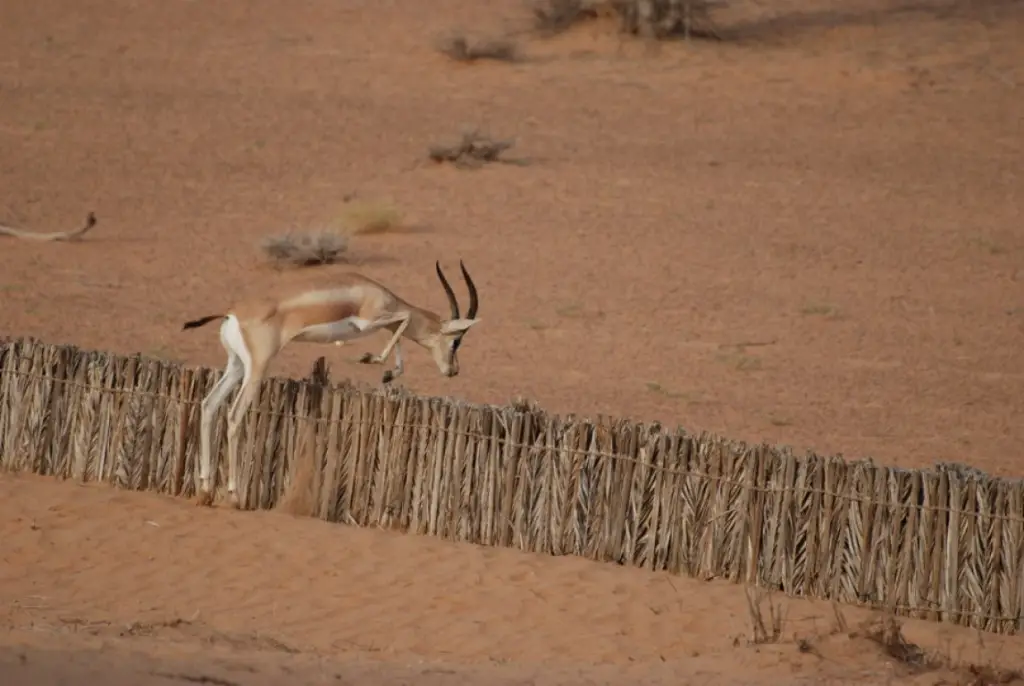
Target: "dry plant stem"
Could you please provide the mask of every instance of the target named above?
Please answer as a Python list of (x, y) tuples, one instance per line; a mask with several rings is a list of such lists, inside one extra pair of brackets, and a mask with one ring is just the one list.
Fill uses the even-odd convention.
[(842, 633), (848, 633), (849, 629), (847, 620), (843, 611), (838, 602), (832, 600), (831, 604), (836, 623), (836, 630)]
[(770, 632), (765, 623), (761, 603), (764, 596), (760, 590), (747, 586), (745, 590), (748, 608), (752, 626), (752, 633), (751, 644), (776, 643), (781, 638), (785, 622), (785, 615), (782, 605), (777, 605), (772, 602), (771, 594), (767, 594), (770, 619)]
[(52, 242), (63, 241), (70, 242), (78, 240), (94, 227), (97, 221), (94, 213), (90, 211), (87, 216), (85, 224), (80, 228), (74, 230), (59, 232), (41, 233), (26, 231), (3, 225), (0, 225), (0, 235), (40, 242)]

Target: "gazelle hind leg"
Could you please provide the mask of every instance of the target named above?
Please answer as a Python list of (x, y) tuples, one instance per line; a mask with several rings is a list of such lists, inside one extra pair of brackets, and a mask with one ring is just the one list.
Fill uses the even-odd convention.
[(197, 489), (196, 504), (200, 506), (209, 506), (213, 499), (212, 468), (212, 439), (213, 423), (218, 410), (243, 377), (243, 362), (236, 352), (225, 342), (222, 334), (222, 341), (228, 355), (227, 363), (221, 377), (203, 400), (201, 406), (201, 446), (199, 484)]
[(264, 375), (265, 365), (253, 365), (247, 372), (240, 391), (229, 411), (228, 420), (228, 440), (229, 462), (228, 493), (228, 502), (231, 507), (237, 508), (244, 504), (239, 497), (238, 486), (238, 476), (239, 454), (238, 434), (243, 420), (259, 389)]
[(254, 357), (245, 339), (237, 318), (228, 317), (223, 328), (222, 338), (226, 347), (230, 348), (240, 360), (241, 389), (228, 411), (227, 424), (228, 479), (227, 495), (229, 506), (238, 507), (238, 481), (237, 477), (238, 451), (237, 439), (241, 421), (254, 396), (254, 389), (258, 389), (265, 363), (254, 365)]

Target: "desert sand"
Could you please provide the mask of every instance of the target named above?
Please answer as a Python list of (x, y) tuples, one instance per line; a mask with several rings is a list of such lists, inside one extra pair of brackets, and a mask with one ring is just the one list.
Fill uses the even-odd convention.
[[(0, 35), (0, 223), (43, 232), (76, 227), (92, 209), (100, 222), (83, 242), (42, 244), (0, 237), (0, 332), (220, 367), (224, 356), (212, 329), (181, 332), (181, 322), (223, 309), (235, 299), (306, 277), (269, 268), (258, 248), (264, 236), (334, 225), (349, 198), (394, 202), (407, 218), (403, 229), (353, 238), (349, 264), (316, 269), (319, 278), (357, 268), (418, 304), (443, 310), (445, 297), (432, 272), (436, 258), (454, 275), (463, 258), (479, 286), (482, 320), (460, 348), (461, 376), (441, 379), (424, 351), (409, 349), (402, 383), (415, 391), (498, 404), (526, 395), (551, 411), (624, 416), (909, 467), (955, 460), (1001, 476), (1021, 477), (1024, 397), (1024, 233), (1021, 220), (1024, 101), (1024, 13), (1019, 3), (862, 0), (735, 5), (720, 13), (724, 41), (651, 44), (619, 38), (601, 22), (544, 41), (520, 34), (520, 62), (459, 64), (436, 51), (437, 37), (457, 28), (488, 36), (521, 28), (525, 15), (520, 2), (241, 2), (42, 0), (4, 5)], [(830, 605), (775, 598), (790, 609), (780, 643), (749, 646), (750, 624), (742, 588), (575, 560), (467, 546), (262, 512), (207, 510), (159, 496), (0, 474), (0, 680), (5, 684), (84, 683), (90, 673), (110, 684), (499, 683), (737, 683), (970, 682), (965, 670), (912, 672), (863, 636), (867, 613), (848, 608), (850, 630), (838, 632)], [(1010, 665), (1024, 653), (1022, 641), (915, 621), (903, 629), (921, 647), (965, 663)], [(425, 151), (469, 125), (517, 141), (510, 152), (529, 161), (466, 170), (432, 164)], [(336, 375), (376, 384), (381, 371), (353, 361), (386, 341), (383, 336), (341, 348), (294, 345), (274, 361), (273, 375), (305, 375), (316, 356), (326, 355)]]

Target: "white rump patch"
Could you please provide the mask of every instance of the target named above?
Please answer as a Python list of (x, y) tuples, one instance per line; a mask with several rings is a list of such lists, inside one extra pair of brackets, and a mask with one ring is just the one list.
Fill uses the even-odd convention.
[(221, 326), (220, 333), (222, 342), (224, 346), (240, 358), (243, 365), (245, 379), (249, 378), (252, 362), (251, 354), (246, 345), (238, 319), (235, 315), (229, 314), (225, 318)]

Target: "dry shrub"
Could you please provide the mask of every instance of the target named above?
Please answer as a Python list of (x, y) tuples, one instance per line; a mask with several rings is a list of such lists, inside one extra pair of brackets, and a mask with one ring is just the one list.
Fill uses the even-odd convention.
[(533, 0), (532, 8), (535, 31), (550, 35), (563, 32), (579, 23), (607, 15), (615, 17), (622, 33), (665, 39), (676, 37), (721, 40), (710, 16), (710, 11), (715, 4), (714, 0)]
[(269, 237), (262, 242), (261, 248), (271, 261), (280, 267), (292, 266), (301, 267), (340, 263), (348, 249), (348, 239), (343, 235), (326, 229), (301, 233), (290, 232), (282, 235)]
[[(1019, 669), (1002, 667), (993, 660), (981, 665), (971, 662), (963, 662), (955, 659), (948, 653), (936, 652), (930, 653), (906, 638), (902, 630), (902, 623), (897, 617), (894, 610), (888, 608), (881, 616), (870, 623), (862, 635), (867, 639), (881, 647), (884, 653), (906, 668), (910, 674), (919, 674), (945, 669), (954, 673), (957, 678), (957, 683), (966, 686), (991, 686), (1024, 682), (1024, 674)], [(981, 642), (981, 631), (977, 636)]]
[(343, 231), (349, 235), (381, 234), (400, 228), (403, 222), (403, 212), (393, 204), (387, 201), (377, 200), (352, 200), (344, 205), (339, 219)]
[[(865, 642), (878, 647), (887, 658), (900, 667), (901, 675), (912, 678), (932, 672), (940, 679), (934, 683), (955, 684), (959, 686), (989, 686), (1024, 683), (1024, 673), (1018, 668), (1005, 667), (999, 664), (998, 656), (991, 656), (981, 664), (954, 658), (947, 645), (943, 650), (928, 651), (908, 639), (903, 632), (903, 626), (894, 608), (890, 607), (874, 613), (867, 620), (858, 623), (856, 629), (851, 629), (840, 604), (833, 600), (831, 604), (834, 617), (833, 627), (828, 632), (792, 637), (798, 652), (814, 655), (820, 659), (835, 659), (828, 655), (828, 637), (842, 634), (852, 640)], [(786, 614), (780, 606), (772, 602), (771, 593), (747, 586), (746, 591), (752, 634), (749, 644), (783, 643), (782, 636), (786, 621)], [(769, 618), (765, 617), (761, 606), (765, 594), (768, 598)], [(982, 637), (983, 632), (979, 631), (980, 656), (985, 652)], [(732, 644), (738, 646), (741, 640), (737, 636)]]
[(505, 38), (483, 38), (475, 40), (471, 40), (461, 33), (456, 34), (439, 39), (438, 46), (439, 51), (456, 61), (470, 63), (485, 59), (508, 62), (514, 62), (519, 60), (520, 54), (517, 44), (512, 40)]
[(519, 161), (501, 159), (500, 155), (514, 145), (514, 140), (496, 140), (475, 130), (471, 130), (463, 133), (459, 141), (451, 144), (442, 144), (431, 146), (428, 151), (429, 158), (438, 163), (449, 162), (460, 168), (478, 168), (487, 162), (514, 163)]
[(879, 645), (885, 652), (891, 658), (915, 671), (926, 671), (940, 667), (920, 646), (907, 640), (902, 631), (902, 624), (893, 613), (886, 613), (865, 633), (865, 637)]
[(534, 0), (531, 7), (534, 19), (534, 27), (538, 32), (551, 35), (563, 32), (584, 21), (596, 18), (598, 14), (594, 3), (583, 0)]
[[(745, 589), (752, 630), (752, 635), (750, 642), (754, 644), (777, 643), (782, 636), (787, 612), (783, 611), (782, 605), (774, 603), (770, 593), (765, 594), (759, 589), (748, 586)], [(768, 603), (770, 624), (766, 624), (762, 608), (762, 601), (766, 596)]]

